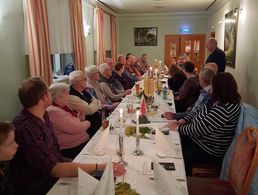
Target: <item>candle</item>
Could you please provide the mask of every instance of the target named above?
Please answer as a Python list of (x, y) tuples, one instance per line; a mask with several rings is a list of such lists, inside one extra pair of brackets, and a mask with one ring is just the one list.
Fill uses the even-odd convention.
[(155, 63), (159, 62), (157, 61), (159, 60), (155, 59)]
[(158, 69), (155, 69), (155, 75), (157, 78), (158, 74)]
[(119, 111), (120, 113), (120, 131), (122, 129), (123, 125), (123, 109), (121, 107)]
[(152, 77), (152, 67), (150, 67), (150, 71), (148, 76), (151, 77)]
[(161, 61), (159, 61), (160, 66), (161, 65)]
[(138, 137), (139, 133), (139, 116), (140, 112), (138, 109), (136, 112), (136, 134)]

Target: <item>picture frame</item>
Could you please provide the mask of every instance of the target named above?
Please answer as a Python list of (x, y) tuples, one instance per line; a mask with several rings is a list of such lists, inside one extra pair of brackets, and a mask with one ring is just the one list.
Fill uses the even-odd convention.
[(238, 17), (238, 8), (236, 8), (225, 14), (225, 25), (224, 44), (224, 50), (226, 57), (226, 65), (231, 67), (234, 68), (235, 68), (236, 49), (237, 35)]
[(158, 28), (156, 27), (142, 27), (138, 28), (134, 28), (134, 42), (135, 46), (157, 46), (157, 38)]

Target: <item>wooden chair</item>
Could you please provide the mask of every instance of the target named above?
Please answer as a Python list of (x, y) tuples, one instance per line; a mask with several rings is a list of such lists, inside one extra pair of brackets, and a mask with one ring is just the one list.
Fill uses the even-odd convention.
[(197, 165), (193, 165), (192, 170), (192, 175), (193, 177), (197, 177), (214, 178), (218, 178), (220, 174), (221, 166), (221, 164), (195, 164)]
[(251, 183), (257, 167), (258, 165), (258, 130), (254, 127), (247, 127), (239, 136), (235, 145), (230, 166), (229, 173), (228, 181), (221, 180), (216, 178), (187, 177), (187, 181), (188, 189), (190, 195), (201, 195), (203, 194), (208, 195), (229, 195), (231, 194), (244, 195), (248, 194), (249, 187)]

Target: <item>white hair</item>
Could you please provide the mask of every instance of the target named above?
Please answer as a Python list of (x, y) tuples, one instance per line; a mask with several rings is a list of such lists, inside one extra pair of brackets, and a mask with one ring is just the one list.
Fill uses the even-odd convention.
[(72, 85), (76, 84), (77, 82), (86, 78), (86, 76), (84, 75), (82, 71), (78, 70), (74, 71), (69, 74), (69, 83)]
[(100, 72), (99, 71), (98, 67), (95, 65), (90, 65), (88, 66), (84, 68), (86, 69), (84, 69), (86, 77), (90, 78), (93, 74)]
[(70, 90), (69, 85), (65, 84), (67, 83), (63, 83), (55, 82), (57, 83), (53, 83), (50, 87), (51, 97), (52, 95), (52, 101), (56, 101), (57, 97), (63, 96), (65, 92)]
[(119, 54), (117, 58), (117, 60), (119, 63), (122, 57), (126, 58), (125, 55), (121, 54)]
[(215, 72), (214, 74), (213, 70), (207, 68), (203, 68), (203, 70), (202, 68), (199, 74), (199, 77), (201, 77), (210, 85), (212, 80), (215, 75)]
[(216, 75), (218, 71), (218, 67), (217, 64), (213, 62), (210, 62), (206, 64), (205, 63), (204, 68), (206, 68), (212, 70)]
[(100, 74), (103, 75), (104, 75), (105, 71), (110, 68), (107, 63), (102, 63), (104, 64), (100, 64), (99, 69)]

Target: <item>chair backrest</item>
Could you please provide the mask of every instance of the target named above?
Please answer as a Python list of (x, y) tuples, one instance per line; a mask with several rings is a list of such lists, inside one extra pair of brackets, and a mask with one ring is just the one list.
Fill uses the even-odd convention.
[(242, 131), (237, 140), (232, 157), (231, 163), (229, 171), (229, 175), (228, 179), (231, 185), (234, 189), (237, 195), (244, 195), (248, 194), (248, 190), (251, 183), (257, 167), (258, 163), (258, 130), (254, 127), (247, 127)]

